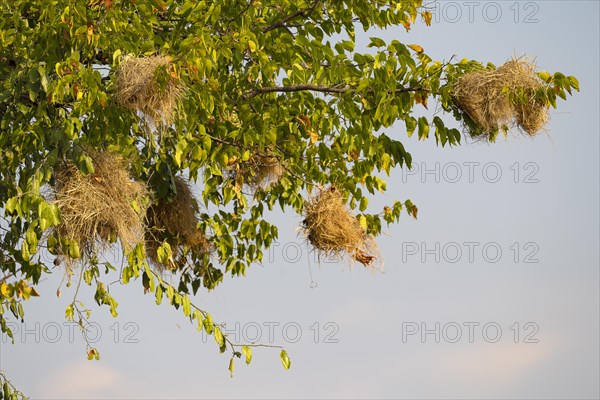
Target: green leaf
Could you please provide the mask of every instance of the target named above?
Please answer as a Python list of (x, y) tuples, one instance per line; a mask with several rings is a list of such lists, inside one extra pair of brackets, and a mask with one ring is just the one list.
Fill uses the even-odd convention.
[(19, 198), (17, 197), (13, 197), (9, 199), (8, 199), (5, 204), (5, 208), (7, 212), (7, 213), (12, 214), (15, 210), (19, 201)]
[(579, 91), (579, 81), (573, 76), (568, 76), (568, 78), (571, 88), (572, 86), (575, 90)]
[(162, 303), (163, 291), (162, 285), (157, 285), (155, 293), (156, 304), (159, 305)]
[(406, 117), (405, 122), (408, 137), (410, 138), (414, 132), (417, 126), (417, 121), (414, 117), (410, 116), (408, 117)]
[(112, 61), (113, 65), (118, 65), (120, 60), (121, 55), (122, 53), (120, 49), (118, 49), (114, 51), (112, 57)]
[(426, 118), (424, 117), (420, 117), (418, 121), (419, 139), (419, 140), (423, 140), (429, 137), (429, 133), (430, 127)]
[(386, 46), (386, 42), (383, 40), (379, 38), (375, 37), (369, 37), (370, 41), (369, 45), (366, 46), (369, 47), (382, 47)]
[(68, 251), (69, 257), (73, 259), (77, 259), (81, 257), (80, 249), (78, 244), (75, 240), (70, 240), (68, 246)]
[(188, 141), (184, 140), (180, 142), (176, 146), (175, 150), (175, 154), (174, 159), (177, 166), (180, 167), (182, 166), (182, 158), (187, 148), (187, 142)]
[(362, 212), (363, 212), (367, 209), (368, 203), (368, 199), (367, 197), (363, 197), (360, 202), (359, 210)]
[(81, 163), (82, 168), (82, 172), (87, 175), (88, 174), (92, 174), (96, 171), (95, 170), (94, 164), (92, 158), (84, 154), (83, 156), (82, 154), (82, 165)]
[(114, 298), (110, 297), (111, 296), (107, 294), (110, 298), (108, 302), (109, 303), (111, 315), (115, 318), (119, 315), (118, 314), (117, 310), (118, 304)]
[(540, 72), (537, 74), (544, 82), (548, 83), (551, 81), (552, 77), (548, 72), (542, 71), (544, 72)]
[(201, 146), (199, 145), (197, 145), (192, 148), (192, 159), (198, 161), (202, 160), (203, 150)]

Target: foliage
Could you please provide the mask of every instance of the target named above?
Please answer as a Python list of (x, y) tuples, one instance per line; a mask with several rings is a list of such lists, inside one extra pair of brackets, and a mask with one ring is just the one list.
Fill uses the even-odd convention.
[[(130, 176), (148, 187), (153, 205), (177, 195), (176, 176), (185, 175), (201, 189), (198, 230), (211, 239), (214, 255), (189, 251), (174, 275), (175, 286), (150, 266), (143, 242), (123, 254), (127, 262), (120, 271), (100, 255), (89, 259), (67, 279), (78, 286), (84, 283), (96, 288), (95, 301), (117, 315), (117, 302), (111, 295), (112, 275), (120, 274), (119, 283), (141, 282), (144, 291), (153, 293), (158, 305), (165, 299), (201, 329), (213, 334), (220, 350), (232, 349), (231, 373), (234, 358), (244, 356), (247, 364), (253, 358), (250, 347), (231, 343), (208, 312), (193, 305), (190, 299), (202, 286), (210, 290), (223, 281), (225, 274), (244, 276), (250, 265), (261, 262), (265, 250), (278, 236), (278, 228), (263, 216), (276, 206), (302, 214), (307, 191), (335, 185), (369, 235), (378, 236), (384, 223), (398, 222), (402, 208), (415, 218), (418, 210), (409, 200), (395, 202), (381, 210), (368, 210), (368, 196), (387, 190), (386, 176), (393, 167), (410, 168), (412, 159), (400, 139), (399, 125), (424, 140), (432, 136), (441, 147), (459, 145), (462, 133), (446, 126), (442, 118), (413, 117), (414, 109), (437, 100), (443, 109), (476, 130), (452, 102), (452, 86), (463, 74), (487, 67), (482, 63), (466, 59), (454, 62), (433, 61), (420, 46), (371, 37), (367, 53), (355, 51), (357, 30), (403, 26), (408, 32), (414, 23), (431, 24), (432, 15), (418, 0), (385, 1), (265, 0), (91, 0), (87, 2), (70, 0), (14, 0), (0, 2), (0, 273), (0, 324), (4, 333), (12, 336), (5, 323), (8, 310), (18, 320), (24, 317), (22, 302), (38, 294), (34, 288), (45, 274), (65, 272), (44, 264), (42, 254), (55, 251), (47, 233), (61, 224), (60, 210), (44, 193), (56, 185), (56, 171), (66, 164), (76, 166), (84, 176), (94, 172), (93, 160), (86, 148), (120, 154), (127, 162)], [(126, 102), (117, 95), (125, 88), (120, 70), (131, 58), (161, 60), (148, 76), (151, 106), (139, 105), (129, 90)], [(545, 85), (534, 94), (539, 102), (556, 108), (556, 99), (578, 89), (577, 79), (558, 73), (539, 72)], [(282, 172), (267, 185), (257, 185), (253, 173), (242, 174), (257, 156), (266, 155)], [(79, 321), (84, 333), (89, 313), (77, 298), (77, 290), (65, 317)], [(167, 240), (156, 249), (158, 260), (169, 260), (173, 250)], [(175, 104), (161, 102), (160, 93), (169, 93)], [(280, 353), (285, 369), (291, 365), (286, 351)], [(99, 358), (97, 350), (88, 346), (88, 358)]]
[(28, 399), (25, 395), (16, 389), (9, 380), (8, 381), (1, 370), (0, 372), (0, 398), (4, 399), (17, 400)]

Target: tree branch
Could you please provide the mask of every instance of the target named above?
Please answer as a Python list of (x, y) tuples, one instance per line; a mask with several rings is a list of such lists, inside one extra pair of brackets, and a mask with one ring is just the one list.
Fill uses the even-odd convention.
[(246, 13), (253, 3), (253, 2), (254, 1), (250, 0), (244, 8), (234, 17), (227, 20), (227, 29), (228, 29), (230, 24), (234, 21), (238, 19), (240, 17), (245, 13)]
[(291, 20), (299, 16), (306, 18), (310, 16), (310, 15), (321, 1), (322, 0), (315, 0), (311, 5), (303, 9), (297, 11), (285, 17), (279, 21), (274, 23), (271, 25), (263, 29), (263, 33), (266, 33), (272, 30), (282, 27), (286, 27), (286, 23)]
[[(311, 84), (299, 84), (301, 85), (283, 86), (269, 86), (255, 89), (242, 95), (241, 98), (244, 99), (255, 97), (262, 94), (276, 92), (290, 92), (309, 91), (333, 94), (341, 94), (353, 91), (355, 88), (350, 86), (338, 87), (330, 87)], [(402, 87), (396, 89), (393, 93), (416, 92), (426, 92), (430, 90), (422, 87)]]
[(345, 93), (353, 89), (347, 86), (345, 87), (331, 87), (321, 86), (310, 84), (300, 84), (302, 85), (282, 86), (271, 86), (259, 88), (255, 89), (250, 92), (243, 94), (241, 98), (245, 99), (256, 96), (262, 94), (276, 92), (287, 92), (310, 91), (320, 92), (327, 93), (335, 93), (340, 94)]

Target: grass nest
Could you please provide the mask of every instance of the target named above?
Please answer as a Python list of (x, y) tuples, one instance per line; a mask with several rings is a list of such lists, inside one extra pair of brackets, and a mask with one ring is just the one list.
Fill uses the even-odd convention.
[(542, 104), (534, 98), (529, 98), (525, 103), (517, 104), (514, 108), (515, 116), (517, 125), (524, 131), (531, 136), (533, 136), (542, 131), (549, 121), (549, 111), (548, 107)]
[[(132, 250), (144, 237), (145, 204), (148, 193), (145, 185), (132, 179), (122, 157), (114, 153), (107, 152), (87, 151), (94, 164), (94, 172), (85, 175), (70, 161), (55, 170), (54, 202), (61, 212), (61, 222), (55, 230), (60, 238), (75, 241), (78, 245), (82, 259), (88, 259), (95, 257), (118, 239), (126, 252)], [(70, 255), (65, 252), (64, 256), (70, 261)]]
[(159, 55), (147, 57), (129, 57), (122, 62), (117, 72), (116, 89), (116, 97), (119, 104), (128, 109), (135, 112), (139, 111), (151, 118), (155, 125), (168, 124), (172, 122), (178, 104), (184, 94), (184, 86), (176, 74), (170, 57)]
[(284, 169), (278, 157), (269, 153), (265, 154), (258, 153), (254, 153), (248, 160), (240, 163), (236, 163), (231, 166), (231, 176), (235, 178), (241, 178), (240, 183), (243, 182), (252, 190), (266, 189), (280, 180), (284, 173)]
[(304, 219), (302, 229), (311, 245), (319, 252), (328, 257), (337, 257), (343, 259), (346, 254), (352, 258), (367, 267), (373, 267), (378, 257), (377, 246), (372, 236), (367, 234), (359, 222), (345, 205), (341, 193), (332, 185), (330, 188), (320, 191), (317, 195), (306, 202), (304, 208)]
[[(165, 268), (172, 270), (178, 269), (178, 265), (184, 265), (186, 256), (191, 252), (196, 258), (209, 254), (213, 251), (212, 245), (205, 235), (197, 227), (199, 220), (198, 215), (199, 207), (187, 181), (178, 175), (175, 179), (175, 192), (171, 199), (161, 199), (149, 207), (147, 214), (146, 246), (148, 260), (156, 267), (161, 270)], [(158, 258), (157, 250), (165, 241), (170, 245), (173, 259), (164, 265)]]
[(471, 132), (472, 136), (476, 136), (482, 133), (491, 138), (493, 134), (499, 130), (507, 130), (511, 126), (516, 125), (532, 137), (541, 131), (547, 123), (549, 119), (548, 107), (535, 97), (537, 91), (543, 88), (544, 84), (535, 73), (534, 65), (521, 59), (514, 59), (493, 70), (485, 70), (466, 73), (457, 80), (452, 89), (452, 96), (454, 104), (476, 124), (479, 129), (475, 132)]
[(259, 188), (266, 188), (275, 183), (277, 183), (283, 174), (284, 170), (278, 158), (271, 155), (262, 155), (254, 154), (248, 161), (246, 175), (247, 183), (252, 187), (256, 189)]

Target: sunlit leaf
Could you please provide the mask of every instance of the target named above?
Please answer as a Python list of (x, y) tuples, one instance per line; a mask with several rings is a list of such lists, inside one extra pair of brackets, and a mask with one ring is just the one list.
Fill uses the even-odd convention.
[(281, 350), (280, 354), (280, 358), (284, 369), (288, 370), (291, 366), (291, 362), (289, 357), (286, 351), (285, 350)]

